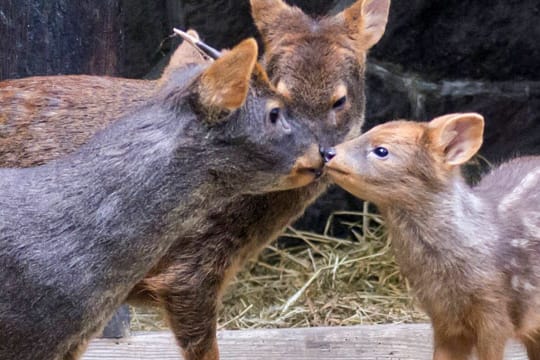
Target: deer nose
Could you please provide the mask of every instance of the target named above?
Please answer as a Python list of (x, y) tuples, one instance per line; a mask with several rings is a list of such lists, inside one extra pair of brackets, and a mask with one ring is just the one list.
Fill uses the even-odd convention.
[(322, 146), (320, 146), (319, 151), (324, 160), (324, 162), (328, 162), (337, 155), (336, 154), (335, 148), (331, 147), (332, 148), (326, 148)]

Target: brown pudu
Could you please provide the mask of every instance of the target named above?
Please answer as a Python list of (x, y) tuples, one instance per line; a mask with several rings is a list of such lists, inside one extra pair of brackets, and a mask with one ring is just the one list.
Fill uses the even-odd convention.
[[(26, 167), (39, 165), (73, 151), (86, 142), (92, 135), (101, 130), (121, 115), (141, 105), (161, 87), (176, 69), (191, 63), (203, 63), (207, 61), (189, 44), (185, 42), (175, 51), (160, 80), (143, 80), (119, 78), (104, 76), (72, 75), (62, 76), (43, 76), (12, 80), (0, 81), (0, 167)], [(190, 34), (198, 38), (197, 33), (191, 29)]]
[(368, 50), (379, 41), (384, 33), (389, 12), (390, 0), (359, 0), (336, 16), (314, 19), (303, 13), (299, 8), (287, 5), (283, 0), (251, 0), (252, 12), (255, 23), (262, 35), (265, 51), (262, 61), (272, 82), (283, 95), (288, 97), (297, 113), (312, 119), (313, 126), (324, 129), (326, 135), (321, 138), (321, 147), (328, 147), (340, 142), (344, 139), (359, 136), (364, 119), (365, 104), (364, 87), (364, 74)]
[[(326, 189), (326, 181), (320, 181), (297, 189), (313, 180), (320, 158), (317, 151), (320, 144), (327, 147), (359, 134), (364, 118), (364, 73), (367, 50), (377, 42), (384, 32), (390, 0), (358, 0), (353, 6), (332, 17), (313, 19), (280, 0), (251, 0), (255, 22), (262, 33), (266, 48), (263, 64), (268, 70), (271, 82), (284, 97), (290, 116), (315, 135), (319, 142), (298, 159), (286, 182), (290, 190), (245, 195), (214, 207), (207, 212), (204, 227), (194, 224), (191, 233), (181, 235), (162, 259), (132, 291), (128, 300), (156, 304), (164, 308), (170, 326), (189, 359), (217, 359), (217, 348), (215, 336), (217, 307), (228, 282), (249, 258), (255, 256), (267, 244), (278, 236), (285, 227), (301, 215), (305, 208)], [(82, 128), (81, 121), (111, 122), (114, 118), (101, 111), (107, 119), (87, 119), (82, 112), (74, 112), (70, 118), (71, 124), (61, 124), (49, 110), (50, 104), (36, 108), (32, 122), (38, 121), (41, 115), (48, 117), (43, 123), (49, 133), (61, 133), (72, 127), (90, 136), (96, 127)], [(218, 264), (226, 264), (215, 281), (207, 281), (208, 277), (194, 275), (194, 268), (184, 265), (189, 251), (185, 246), (185, 239), (192, 239), (193, 251), (202, 251), (194, 244), (208, 244), (202, 249)], [(29, 137), (8, 137), (0, 150), (0, 154), (14, 152), (21, 147), (26, 150), (18, 155), (21, 165), (28, 166), (32, 159), (40, 158), (40, 145), (49, 146), (45, 140), (35, 141), (31, 147), (24, 145)], [(73, 100), (73, 104), (99, 108), (104, 96), (98, 95), (81, 98), (73, 87), (63, 94)], [(120, 101), (130, 105), (137, 94), (137, 87), (116, 78), (131, 97)], [(58, 154), (72, 150), (79, 145), (67, 139), (68, 144), (53, 144)], [(213, 274), (211, 269), (191, 258), (200, 273)], [(15, 133), (17, 121), (23, 121), (15, 115), (8, 128)], [(226, 259), (222, 247), (234, 250), (234, 256), (228, 251)], [(0, 89), (0, 114), (3, 108), (3, 96)], [(30, 94), (29, 102), (39, 103), (37, 99)], [(30, 126), (23, 130), (33, 133), (34, 128)], [(28, 93), (22, 90), (21, 97)]]
[(468, 360), (475, 351), (480, 360), (502, 360), (506, 341), (513, 336), (522, 341), (527, 349), (529, 359), (540, 360), (540, 228), (540, 157), (517, 158), (494, 169), (472, 188), (466, 184), (458, 167), (469, 160), (479, 149), (482, 143), (484, 121), (480, 115), (473, 113), (444, 115), (427, 123), (396, 121), (377, 126), (360, 137), (337, 146), (334, 153), (328, 156), (327, 170), (334, 181), (352, 194), (374, 203), (386, 218), (394, 252), (402, 273), (409, 281), (414, 294), (431, 319), (434, 332), (434, 360)]

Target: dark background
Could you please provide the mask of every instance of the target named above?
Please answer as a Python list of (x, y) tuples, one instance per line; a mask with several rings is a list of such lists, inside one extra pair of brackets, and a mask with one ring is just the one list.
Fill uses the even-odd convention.
[[(393, 0), (388, 27), (382, 41), (371, 51), (367, 75), (367, 129), (375, 124), (397, 118), (424, 120), (449, 112), (478, 111), (486, 117), (486, 137), (481, 153), (488, 161), (496, 163), (517, 155), (540, 154), (540, 2), (532, 0)], [(111, 75), (136, 78), (157, 76), (171, 50), (178, 44), (168, 38), (173, 26), (196, 29), (205, 41), (217, 48), (230, 47), (249, 36), (257, 36), (249, 11), (249, 0), (163, 0), (157, 1), (135, 0), (16, 0), (0, 0), (0, 80), (34, 75), (81, 74)], [(335, 188), (311, 207), (296, 226), (321, 232), (328, 216), (334, 210), (358, 210), (361, 203)], [(337, 12), (351, 4), (353, 0), (290, 0), (314, 16)]]

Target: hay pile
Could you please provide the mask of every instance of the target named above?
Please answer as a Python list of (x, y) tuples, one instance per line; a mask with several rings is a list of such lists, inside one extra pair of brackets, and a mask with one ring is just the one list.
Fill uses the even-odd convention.
[[(270, 245), (260, 257), (249, 264), (229, 287), (224, 299), (219, 321), (221, 328), (234, 329), (282, 327), (332, 326), (383, 323), (415, 322), (427, 320), (425, 315), (414, 307), (404, 280), (400, 275), (390, 251), (384, 223), (378, 214), (369, 211), (366, 203), (362, 212), (336, 212), (328, 219), (325, 232), (320, 234), (299, 231), (292, 228), (287, 229), (285, 236), (299, 240), (299, 245), (281, 250), (277, 244)], [(160, 315), (151, 309), (134, 309), (132, 325), (134, 330), (145, 330), (160, 329), (166, 327)], [(349, 235), (347, 239), (330, 236), (330, 229), (337, 223), (347, 226)]]

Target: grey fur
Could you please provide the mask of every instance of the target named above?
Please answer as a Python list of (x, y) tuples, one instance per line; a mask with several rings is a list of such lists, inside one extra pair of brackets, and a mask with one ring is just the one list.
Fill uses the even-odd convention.
[(293, 131), (288, 132), (266, 120), (266, 99), (277, 96), (255, 78), (246, 102), (242, 108), (210, 124), (206, 120), (209, 113), (197, 105), (197, 80), (203, 68), (192, 66), (173, 77), (169, 86), (134, 112), (117, 121), (72, 155), (37, 168), (0, 170), (0, 332), (0, 360), (62, 359), (101, 329), (116, 307), (123, 302), (134, 285), (140, 280), (187, 228), (204, 227), (205, 210), (211, 204), (272, 189), (290, 170), (295, 160), (314, 140), (311, 132), (301, 127), (292, 119), (286, 119)]

